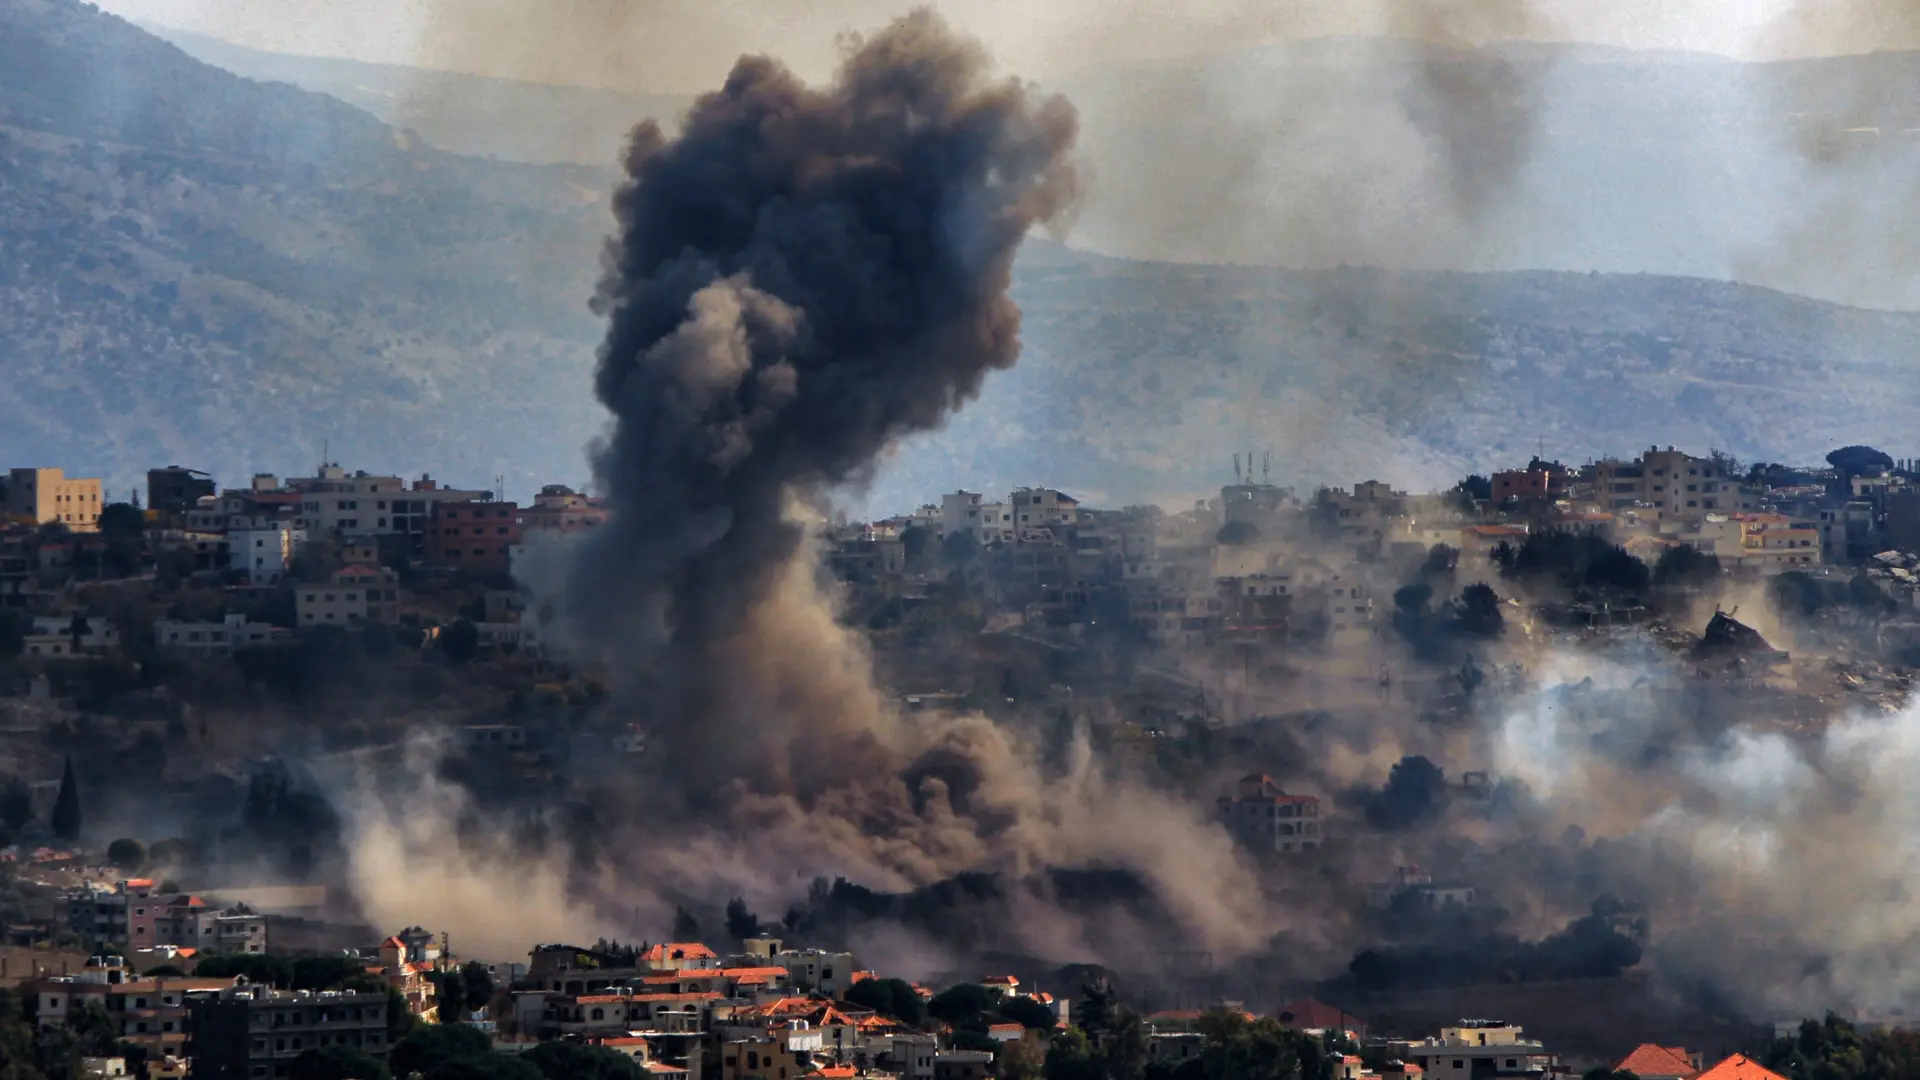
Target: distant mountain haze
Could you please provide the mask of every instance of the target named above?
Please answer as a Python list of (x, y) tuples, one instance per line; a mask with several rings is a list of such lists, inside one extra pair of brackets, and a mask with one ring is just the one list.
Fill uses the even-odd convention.
[[(126, 487), (147, 467), (177, 460), (237, 482), (248, 469), (305, 470), (322, 450), (355, 467), (439, 475), (477, 487), (504, 473), (510, 493), (586, 477), (582, 448), (605, 424), (588, 382), (601, 324), (587, 311), (609, 218), (610, 167), (482, 160), (438, 147), (483, 151), (488, 112), (550, 95), (557, 116), (603, 113), (609, 138), (648, 109), (635, 99), (449, 80), (443, 93), (414, 97), (413, 135), (335, 97), (233, 75), (75, 0), (17, 0), (0, 8), (0, 369), (0, 464), (49, 464)], [(1276, 480), (1299, 484), (1374, 476), (1421, 486), (1528, 456), (1536, 446), (1573, 458), (1670, 442), (1774, 459), (1814, 460), (1834, 446), (1861, 441), (1909, 454), (1920, 316), (1851, 309), (1743, 285), (1642, 274), (1310, 271), (1114, 259), (1030, 239), (1015, 270), (1025, 352), (951, 427), (896, 447), (870, 497), (889, 507), (959, 485), (991, 491), (1045, 481), (1097, 502), (1185, 498), (1226, 481), (1232, 452), (1272, 450)], [(1196, 237), (1256, 254), (1363, 250), (1485, 265), (1526, 243), (1630, 269), (1634, 252), (1657, 249), (1700, 274), (1745, 253), (1752, 276), (1814, 274), (1833, 241), (1849, 243), (1862, 291), (1906, 287), (1899, 217), (1851, 216), (1850, 203), (1901, 198), (1903, 101), (1914, 66), (1911, 55), (1759, 67), (1712, 59), (1537, 46), (1426, 54), (1396, 43), (1329, 42), (1250, 52), (1171, 79), (1200, 98), (1269, 62), (1400, 65), (1397, 81), (1341, 104), (1380, 126), (1375, 147), (1318, 118), (1298, 125), (1293, 162), (1262, 149), (1211, 189), (1173, 190), (1152, 206), (1148, 165), (1171, 179), (1236, 129), (1217, 121), (1183, 133), (1176, 117), (1216, 115), (1190, 101), (1122, 126), (1128, 79), (1116, 73), (1071, 89), (1087, 115), (1095, 187), (1074, 240), (1163, 248), (1186, 259), (1226, 259)], [(1516, 83), (1545, 104), (1486, 130), (1410, 106), (1394, 89), (1425, 86), (1472, 101)], [(286, 60), (378, 106), (391, 71)], [(1263, 173), (1300, 184), (1324, 213), (1267, 214)], [(1475, 162), (1476, 138), (1525, 124), (1525, 154)], [(1878, 122), (1884, 135), (1871, 143), (1822, 122), (1787, 126), (1787, 111)], [(1389, 191), (1416, 196), (1448, 228), (1417, 249), (1419, 216), (1391, 206)], [(1799, 100), (1807, 110), (1759, 108), (1750, 81)], [(1805, 205), (1806, 218), (1767, 220), (1749, 206)], [(1394, 147), (1422, 149), (1417, 166), (1396, 164)], [(1256, 134), (1274, 117), (1242, 103)], [(1710, 139), (1670, 160), (1676, 137)]]
[[(1332, 39), (1243, 49), (1204, 60), (1108, 67), (1058, 84), (1084, 115), (1083, 149), (1092, 183), (1072, 236), (1077, 247), (1133, 258), (1304, 267), (1375, 265), (1406, 269), (1543, 269), (1685, 275), (1744, 281), (1853, 305), (1920, 308), (1920, 278), (1911, 273), (1920, 236), (1920, 203), (1907, 195), (1920, 150), (1920, 52), (1772, 63), (1575, 45), (1498, 44), (1472, 49), (1376, 39)], [(448, 150), (522, 161), (610, 164), (634, 116), (678, 117), (691, 99), (616, 93), (263, 53), (176, 33), (190, 54), (251, 77), (287, 81), (345, 99)]]
[[(1253, 46), (1334, 36), (1403, 36), (1448, 43), (1524, 40), (1702, 52), (1753, 59), (1849, 54), (1920, 47), (1899, 0), (1529, 0), (1195, 0), (1175, 6), (1160, 0), (931, 0), (957, 27), (982, 39), (1005, 70), (1033, 79), (1056, 80), (1090, 68), (1189, 58)], [(107, 0), (107, 9), (134, 19), (216, 36), (255, 48), (536, 81), (663, 93), (697, 93), (717, 84), (737, 55), (752, 52), (776, 53), (808, 79), (825, 76), (840, 54), (839, 36), (870, 31), (916, 5), (916, 0), (703, 0), (338, 0), (316, 5), (287, 0)]]

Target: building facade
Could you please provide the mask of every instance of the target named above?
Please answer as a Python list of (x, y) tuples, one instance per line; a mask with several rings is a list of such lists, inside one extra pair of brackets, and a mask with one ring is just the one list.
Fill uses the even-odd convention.
[(469, 501), (436, 503), (429, 522), (425, 542), (425, 559), (429, 565), (479, 572), (505, 574), (509, 572), (511, 549), (521, 541), (520, 510), (514, 502)]
[(7, 477), (5, 511), (8, 516), (27, 518), (36, 524), (59, 523), (76, 532), (96, 532), (102, 504), (102, 481), (97, 478), (68, 478), (60, 468), (14, 468)]
[(307, 1050), (344, 1046), (383, 1059), (390, 1049), (387, 1039), (388, 995), (384, 992), (281, 992), (267, 987), (242, 985), (218, 991), (189, 994), (186, 1050), (195, 1080), (284, 1080), (294, 1060)]

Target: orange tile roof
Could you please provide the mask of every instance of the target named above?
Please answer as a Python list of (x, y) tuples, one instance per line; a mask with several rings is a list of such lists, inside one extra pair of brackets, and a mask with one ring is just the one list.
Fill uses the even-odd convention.
[(803, 1075), (824, 1078), (828, 1080), (849, 1080), (857, 1074), (853, 1065), (841, 1065), (824, 1067)]
[(1003, 1023), (990, 1025), (988, 1030), (990, 1034), (995, 1032), (1006, 1033), (1023, 1033), (1025, 1029), (1024, 1025), (1016, 1023)]
[(1275, 1014), (1282, 1022), (1292, 1027), (1308, 1029), (1342, 1029), (1365, 1026), (1365, 1022), (1359, 1017), (1314, 999), (1304, 999), (1284, 1006)]
[(127, 879), (125, 883), (128, 887), (152, 887), (154, 883), (153, 879), (139, 878)]
[(788, 968), (774, 966), (752, 967), (718, 969), (718, 974), (724, 977), (735, 978), (754, 976), (766, 977), (785, 976), (789, 974)]
[(704, 944), (696, 942), (685, 942), (681, 943), (663, 943), (654, 945), (641, 954), (641, 959), (650, 962), (658, 962), (670, 959), (717, 959), (717, 955)]
[(1009, 975), (993, 975), (985, 977), (982, 981), (982, 986), (1016, 986), (1020, 983), (1016, 977)]
[(1684, 1050), (1659, 1046), (1649, 1043), (1641, 1045), (1615, 1066), (1615, 1071), (1627, 1071), (1644, 1078), (1692, 1078), (1696, 1072)]
[(1743, 1055), (1735, 1053), (1698, 1076), (1695, 1080), (1785, 1080), (1785, 1078)]

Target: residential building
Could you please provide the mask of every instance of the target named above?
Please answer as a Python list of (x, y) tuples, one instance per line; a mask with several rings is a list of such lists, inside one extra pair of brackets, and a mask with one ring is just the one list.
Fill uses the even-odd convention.
[(824, 1041), (822, 1034), (808, 1027), (804, 1021), (793, 1021), (790, 1026), (770, 1033), (724, 1041), (720, 1049), (720, 1080), (795, 1080), (813, 1070), (815, 1055), (823, 1049)]
[(607, 512), (598, 500), (578, 493), (563, 485), (548, 485), (541, 488), (532, 505), (521, 510), (520, 521), (523, 531), (529, 533), (537, 531), (573, 532), (595, 527), (606, 520)]
[(959, 532), (972, 531), (978, 539), (982, 524), (982, 495), (962, 490), (942, 496), (939, 527), (942, 538)]
[(1439, 1037), (1412, 1043), (1400, 1049), (1403, 1057), (1420, 1066), (1429, 1075), (1466, 1080), (1483, 1080), (1487, 1078), (1537, 1076), (1547, 1073), (1558, 1063), (1540, 1041), (1524, 1039), (1521, 1026), (1488, 1020), (1463, 1020), (1456, 1026), (1443, 1029)]
[(149, 470), (147, 476), (147, 509), (168, 514), (184, 514), (197, 508), (201, 499), (216, 496), (217, 487), (211, 474), (176, 465)]
[(1734, 1054), (1697, 1076), (1694, 1080), (1787, 1080), (1785, 1078), (1744, 1055)]
[(438, 939), (430, 932), (418, 927), (410, 927), (384, 940), (379, 947), (379, 965), (367, 967), (367, 974), (379, 976), (404, 999), (411, 1014), (427, 1022), (438, 1022), (437, 989), (433, 977), (441, 967), (443, 955)]
[(986, 1050), (956, 1050), (938, 1050), (934, 1055), (934, 1080), (986, 1080), (994, 1075), (994, 1053)]
[(307, 534), (289, 519), (271, 521), (244, 528), (229, 528), (227, 535), (228, 568), (237, 573), (245, 574), (249, 583), (256, 585), (274, 585), (282, 580), (306, 541)]
[(263, 986), (236, 986), (221, 991), (189, 994), (187, 1051), (195, 1080), (271, 1080), (288, 1077), (292, 1062), (306, 1050), (345, 1046), (383, 1059), (390, 1048), (387, 1041), (387, 994), (383, 992), (282, 992)]
[(1491, 501), (1496, 507), (1511, 501), (1529, 502), (1550, 500), (1554, 494), (1556, 473), (1544, 468), (1495, 472), (1491, 478)]
[(350, 475), (336, 464), (323, 465), (314, 477), (290, 479), (286, 485), (301, 495), (299, 524), (313, 536), (372, 537), (397, 534), (407, 536), (414, 551), (422, 550), (435, 504), (442, 502), (469, 502), (491, 497), (487, 492), (442, 488), (427, 475), (409, 484), (394, 476), (375, 476), (362, 471)]
[(1017, 529), (1039, 528), (1072, 525), (1078, 521), (1078, 501), (1060, 491), (1044, 488), (1023, 488), (1014, 492), (1008, 499), (1013, 527)]
[(93, 957), (77, 975), (41, 978), (32, 982), (36, 1024), (44, 1029), (72, 1026), (88, 1009), (99, 1008), (111, 1019), (121, 1038), (157, 1056), (181, 1052), (187, 1040), (188, 1020), (187, 997), (195, 992), (218, 992), (236, 984), (234, 978), (200, 978), (176, 976), (138, 977), (120, 956)]
[(858, 965), (853, 954), (845, 952), (830, 952), (818, 949), (783, 951), (774, 958), (774, 962), (786, 968), (791, 982), (796, 987), (837, 999), (852, 985), (853, 977)]
[(659, 972), (694, 970), (707, 971), (720, 969), (719, 956), (704, 944), (697, 942), (667, 942), (653, 945), (640, 954), (639, 961), (648, 971)]
[(119, 648), (119, 632), (117, 627), (105, 617), (74, 612), (55, 615), (33, 616), (28, 632), (24, 636), (24, 654), (31, 656), (68, 659), (105, 655)]
[(64, 917), (67, 929), (92, 943), (123, 945), (128, 942), (131, 901), (137, 895), (143, 900), (151, 894), (153, 882), (145, 879), (135, 879), (130, 882), (122, 881), (112, 888), (92, 882), (86, 882), (65, 894)]
[(1394, 874), (1386, 881), (1368, 885), (1368, 901), (1371, 906), (1384, 909), (1399, 903), (1411, 903), (1430, 908), (1462, 908), (1472, 906), (1477, 895), (1473, 886), (1459, 883), (1437, 882), (1417, 865), (1396, 866)]
[(212, 908), (202, 898), (188, 894), (149, 896), (144, 902), (135, 901), (129, 920), (131, 945), (135, 949), (169, 947), (195, 950), (197, 955), (222, 954), (264, 955), (268, 945), (266, 917), (240, 905), (227, 909)]
[(60, 468), (15, 468), (10, 470), (5, 487), (5, 516), (29, 519), (36, 524), (59, 523), (76, 532), (95, 532), (102, 505), (102, 481), (97, 478), (68, 478)]
[(510, 549), (521, 541), (520, 509), (513, 502), (465, 501), (436, 503), (429, 521), (425, 544), (425, 559), (429, 565), (479, 572), (506, 574), (510, 569)]
[(391, 571), (356, 563), (333, 573), (329, 583), (323, 585), (303, 584), (294, 589), (298, 625), (302, 628), (321, 626), (355, 626), (370, 622), (391, 623), (397, 619), (399, 603), (397, 578)]
[(1364, 1037), (1369, 1025), (1363, 1018), (1315, 999), (1310, 998), (1288, 1003), (1275, 1012), (1275, 1016), (1284, 1026), (1301, 1030), (1353, 1033), (1357, 1037)]
[(1268, 775), (1254, 774), (1240, 780), (1235, 794), (1221, 797), (1217, 803), (1218, 817), (1240, 843), (1256, 851), (1289, 853), (1317, 850), (1324, 842), (1320, 813), (1320, 802), (1317, 797), (1285, 794)]
[(155, 620), (154, 637), (157, 648), (197, 656), (226, 655), (239, 648), (262, 647), (290, 643), (294, 632), (271, 624), (251, 622), (244, 614), (228, 614), (219, 622), (166, 620)]
[(1602, 510), (1637, 510), (1657, 521), (1698, 521), (1710, 513), (1747, 513), (1758, 509), (1758, 494), (1745, 486), (1740, 478), (1724, 474), (1722, 463), (1713, 458), (1696, 458), (1670, 446), (1663, 450), (1653, 446), (1633, 462), (1600, 461), (1589, 468), (1594, 498)]
[(1693, 1080), (1702, 1070), (1698, 1055), (1690, 1054), (1684, 1048), (1668, 1047), (1647, 1043), (1639, 1046), (1615, 1066), (1615, 1072), (1630, 1072), (1641, 1080)]

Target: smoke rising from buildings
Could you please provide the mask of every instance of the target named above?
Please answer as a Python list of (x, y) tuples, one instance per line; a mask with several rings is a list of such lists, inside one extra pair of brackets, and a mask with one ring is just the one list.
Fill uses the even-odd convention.
[(685, 862), (688, 879), (740, 860), (724, 850), (751, 842), (759, 888), (802, 889), (810, 875), (842, 873), (878, 887), (915, 886), (974, 869), (1026, 875), (1052, 865), (1123, 865), (1148, 875), (1164, 904), (1211, 946), (1245, 947), (1260, 918), (1227, 839), (1173, 800), (1126, 784), (1080, 753), (1064, 771), (1047, 772), (1021, 737), (977, 717), (902, 718), (878, 688), (860, 639), (839, 625), (807, 533), (808, 504), (834, 486), (860, 480), (895, 438), (937, 426), (1019, 355), (1019, 312), (1007, 294), (1013, 257), (1029, 229), (1061, 222), (1073, 207), (1075, 114), (1064, 101), (989, 75), (985, 53), (923, 10), (854, 45), (831, 85), (812, 88), (768, 58), (743, 58), (721, 90), (700, 99), (675, 137), (647, 122), (632, 137), (597, 309), (610, 320), (596, 384), (616, 423), (595, 458), (615, 516), (582, 545), (565, 596), (572, 632), (618, 676), (620, 700), (648, 728), (651, 796), (674, 820), (682, 851), (650, 851), (654, 868)]

